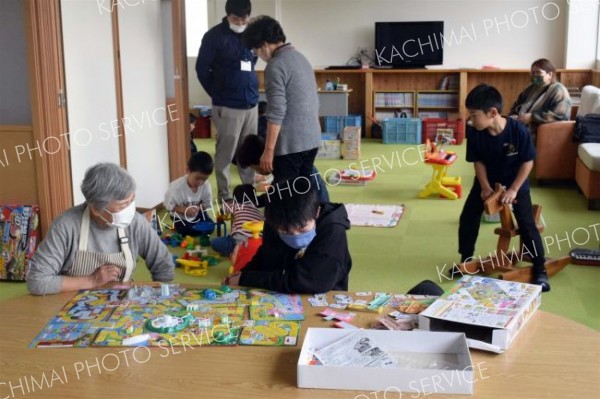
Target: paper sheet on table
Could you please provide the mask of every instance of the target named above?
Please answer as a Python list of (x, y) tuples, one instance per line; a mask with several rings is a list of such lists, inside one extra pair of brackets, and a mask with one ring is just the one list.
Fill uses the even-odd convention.
[(345, 204), (349, 217), (352, 226), (386, 227), (395, 227), (398, 223), (404, 211), (404, 205), (389, 205), (367, 204)]

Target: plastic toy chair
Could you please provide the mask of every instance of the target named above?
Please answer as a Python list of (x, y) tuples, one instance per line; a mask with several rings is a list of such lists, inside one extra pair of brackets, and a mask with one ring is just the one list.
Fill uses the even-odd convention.
[(262, 239), (259, 234), (263, 231), (264, 225), (264, 221), (250, 221), (243, 223), (242, 227), (252, 233), (252, 237), (247, 240), (246, 245), (237, 245), (233, 255), (233, 265), (230, 269), (230, 274), (241, 271), (254, 256), (262, 244)]
[[(438, 195), (445, 198), (454, 200), (460, 197), (462, 193), (461, 179), (460, 176), (455, 177), (447, 176), (447, 169), (456, 161), (457, 157), (456, 153), (452, 152), (447, 152), (442, 149), (436, 150), (436, 145), (427, 140), (426, 144), (425, 159), (425, 163), (433, 168), (432, 179), (419, 194), (419, 198), (426, 198), (432, 195)], [(452, 187), (453, 189), (447, 188)]]

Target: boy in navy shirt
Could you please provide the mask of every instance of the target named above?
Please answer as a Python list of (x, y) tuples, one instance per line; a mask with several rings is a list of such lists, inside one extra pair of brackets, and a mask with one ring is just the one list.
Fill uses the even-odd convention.
[(476, 177), (461, 214), (459, 229), (459, 251), (462, 263), (473, 257), (480, 224), (484, 201), (493, 193), (495, 184), (499, 183), (507, 188), (500, 201), (507, 206), (511, 203), (523, 244), (522, 251), (532, 255), (533, 271), (532, 284), (541, 285), (544, 292), (550, 290), (545, 264), (544, 250), (541, 237), (535, 223), (528, 181), (528, 176), (532, 168), (535, 157), (535, 150), (526, 126), (513, 119), (502, 117), (502, 97), (496, 88), (485, 84), (480, 84), (469, 93), (466, 99), (466, 107), (469, 113), (471, 124), (467, 129), (467, 161), (474, 163)]

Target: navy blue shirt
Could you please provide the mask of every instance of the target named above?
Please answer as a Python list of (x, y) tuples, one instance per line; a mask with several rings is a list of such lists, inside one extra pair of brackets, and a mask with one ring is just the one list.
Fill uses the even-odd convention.
[[(196, 64), (196, 70), (199, 81), (212, 100), (213, 105), (239, 109), (246, 109), (254, 107), (258, 102), (258, 80), (255, 70), (255, 66), (257, 59), (250, 50), (244, 47), (241, 42), (241, 35), (230, 30), (228, 19), (224, 18), (222, 22), (209, 30), (203, 37)], [(250, 66), (249, 70), (242, 70), (242, 62)]]
[[(491, 135), (487, 130), (479, 131), (469, 125), (467, 129), (467, 153), (466, 158), (468, 162), (480, 162), (485, 166), (489, 183), (493, 189), (495, 183), (500, 183), (508, 188), (514, 181), (522, 164), (535, 159), (535, 150), (527, 126), (511, 118), (507, 118), (507, 123), (503, 131), (497, 136)], [(529, 189), (528, 180), (525, 180), (520, 189)]]

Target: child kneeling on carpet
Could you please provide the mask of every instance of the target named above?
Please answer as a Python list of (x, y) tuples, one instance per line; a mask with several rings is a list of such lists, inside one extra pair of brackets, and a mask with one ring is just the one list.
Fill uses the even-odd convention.
[(245, 184), (234, 187), (233, 194), (234, 200), (230, 207), (232, 219), (231, 224), (231, 234), (227, 236), (214, 238), (211, 242), (211, 246), (215, 251), (224, 256), (230, 256), (237, 245), (244, 245), (252, 234), (242, 227), (245, 222), (254, 221), (264, 221), (264, 216), (261, 210), (257, 209), (257, 195), (255, 190), (252, 185)]
[(317, 193), (307, 178), (298, 178), (294, 181), (282, 181), (275, 183), (267, 195), (265, 210), (265, 224), (263, 232), (263, 243), (253, 258), (240, 273), (235, 273), (224, 280), (224, 284), (246, 286), (267, 289), (285, 293), (323, 293), (332, 290), (348, 290), (348, 277), (352, 263), (349, 251), (346, 231), (351, 227), (344, 204), (320, 203)]
[(188, 174), (172, 181), (165, 195), (164, 205), (171, 215), (174, 227), (179, 234), (193, 236), (202, 234), (194, 229), (195, 224), (202, 221), (213, 222), (209, 216), (207, 211), (211, 209), (212, 197), (211, 185), (207, 181), (214, 169), (214, 164), (211, 156), (207, 152), (201, 151), (195, 153), (189, 158), (187, 168)]

